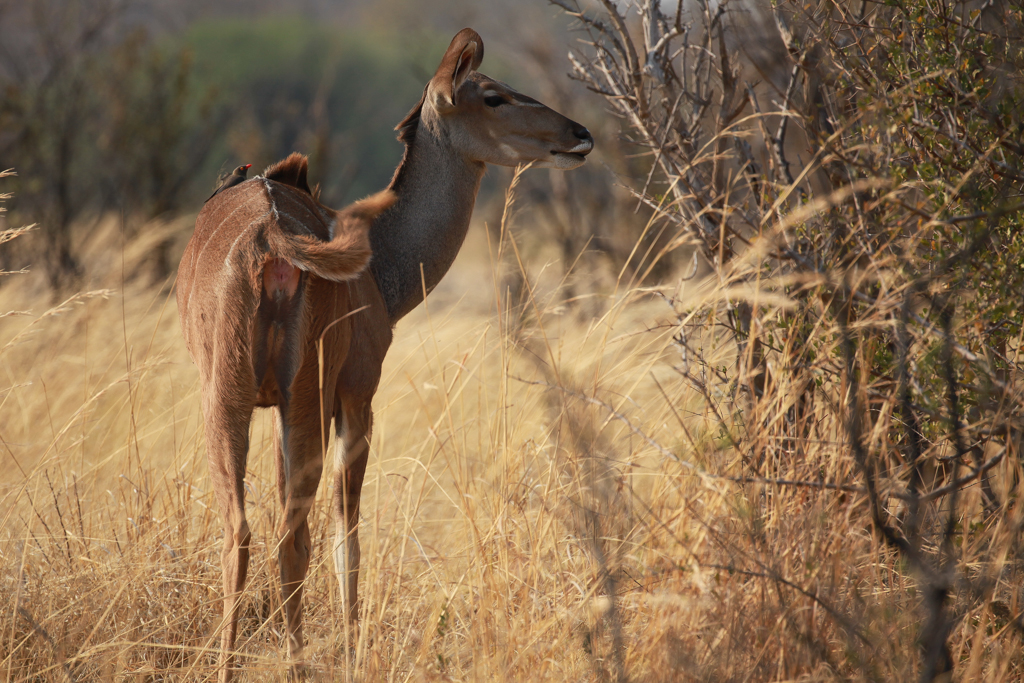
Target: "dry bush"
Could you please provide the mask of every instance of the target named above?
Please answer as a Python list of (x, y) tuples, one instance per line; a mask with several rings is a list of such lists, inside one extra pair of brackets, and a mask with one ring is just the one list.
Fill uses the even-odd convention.
[[(1021, 331), (1020, 293), (1024, 291), (1022, 88), (1022, 13), (1015, 3), (782, 4), (766, 10), (789, 64), (786, 79), (745, 80), (762, 65), (744, 64), (728, 3), (687, 8), (682, 3), (552, 0), (580, 22), (584, 46), (573, 54), (576, 77), (607, 100), (623, 121), (623, 134), (650, 155), (650, 176), (633, 194), (655, 208), (677, 237), (668, 249), (689, 246), (713, 271), (712, 279), (659, 290), (675, 313), (676, 375), (664, 388), (685, 384), (705, 398), (697, 417), (677, 408), (679, 444), (665, 449), (726, 500), (708, 510), (708, 496), (693, 486), (684, 497), (688, 516), (705, 527), (700, 539), (679, 536), (677, 552), (697, 572), (714, 572), (723, 605), (694, 640), (672, 632), (694, 678), (716, 680), (812, 677), (887, 680), (1005, 679), (1020, 677), (1020, 565)], [(703, 649), (726, 640), (728, 656)]]

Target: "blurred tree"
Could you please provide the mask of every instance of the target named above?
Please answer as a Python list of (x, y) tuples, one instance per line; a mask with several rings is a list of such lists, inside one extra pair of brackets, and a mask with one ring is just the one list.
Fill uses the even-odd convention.
[[(315, 178), (323, 182), (325, 200), (336, 204), (384, 186), (402, 153), (391, 128), (418, 99), (422, 83), (405, 59), (399, 42), (377, 34), (342, 33), (300, 18), (198, 21), (180, 35), (156, 32), (152, 6), (142, 0), (31, 0), (0, 5), (0, 159), (21, 169), (14, 211), (41, 225), (41, 244), (36, 242), (54, 291), (73, 285), (82, 271), (74, 252), (71, 226), (75, 221), (113, 209), (123, 213), (128, 231), (154, 216), (200, 205), (221, 170), (243, 161), (262, 166), (297, 150), (312, 154)], [(31, 254), (9, 255), (7, 266), (21, 267)]]
[(80, 269), (71, 249), (69, 226), (87, 199), (74, 179), (82, 140), (83, 122), (87, 120), (89, 63), (109, 38), (106, 29), (124, 9), (125, 3), (112, 0), (80, 0), (72, 3), (55, 0), (28, 0), (20, 4), (7, 3), (0, 7), (3, 30), (0, 37), (0, 87), (3, 93), (0, 111), (0, 157), (14, 161), (24, 171), (19, 206), (26, 203), (42, 225), (47, 270), (51, 286), (55, 289), (76, 278)]
[[(196, 23), (185, 32), (184, 41), (194, 53), (199, 83), (218, 88), (232, 115), (231, 129), (218, 139), (210, 161), (225, 169), (237, 160), (261, 167), (297, 150), (311, 155), (311, 179), (320, 183), (325, 202), (338, 205), (384, 187), (401, 157), (402, 147), (395, 139), (393, 127), (418, 100), (428, 71), (421, 59), (435, 60), (447, 44), (443, 37), (419, 38), (431, 42), (433, 50), (410, 51), (395, 36), (382, 31), (340, 31), (299, 17), (247, 20), (225, 19)], [(216, 171), (211, 165), (203, 173), (213, 179)]]
[(50, 285), (56, 291), (74, 284), (82, 271), (73, 249), (71, 224), (88, 213), (116, 209), (131, 217), (145, 218), (180, 208), (183, 194), (193, 177), (192, 170), (203, 162), (223, 116), (209, 96), (197, 96), (191, 85), (191, 57), (187, 50), (156, 47), (135, 12), (143, 6), (130, 0), (30, 0), (26, 3), (1, 5), (0, 56), (0, 155), (22, 168), (18, 202), (14, 208), (41, 225), (42, 253)]
[(120, 45), (115, 46), (103, 67), (110, 75), (106, 79), (97, 74), (105, 109), (97, 151), (104, 159), (108, 174), (98, 179), (103, 185), (103, 206), (120, 206), (129, 213), (149, 217), (180, 209), (186, 201), (184, 195), (195, 177), (195, 172), (207, 158), (212, 142), (221, 135), (228, 118), (228, 108), (220, 102), (212, 88), (200, 89), (193, 86), (193, 55), (187, 48), (151, 46), (147, 31), (138, 28)]

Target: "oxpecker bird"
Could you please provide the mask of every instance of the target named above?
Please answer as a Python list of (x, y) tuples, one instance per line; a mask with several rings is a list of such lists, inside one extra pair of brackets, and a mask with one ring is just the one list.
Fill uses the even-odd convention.
[(229, 175), (225, 178), (221, 184), (206, 201), (208, 201), (221, 192), (244, 182), (247, 178), (248, 170), (253, 164), (246, 164), (238, 167)]

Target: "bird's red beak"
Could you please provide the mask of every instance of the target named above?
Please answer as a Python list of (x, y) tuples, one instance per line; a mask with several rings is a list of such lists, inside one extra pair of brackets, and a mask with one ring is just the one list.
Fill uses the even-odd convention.
[(251, 168), (252, 164), (247, 164), (244, 166), (244, 170), (249, 170), (247, 169)]

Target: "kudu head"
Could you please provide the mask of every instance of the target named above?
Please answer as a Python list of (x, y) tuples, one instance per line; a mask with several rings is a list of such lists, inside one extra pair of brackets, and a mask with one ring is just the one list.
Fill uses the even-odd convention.
[(400, 139), (409, 142), (420, 119), (433, 132), (446, 139), (467, 160), (510, 166), (532, 163), (536, 166), (567, 170), (581, 166), (595, 145), (590, 132), (583, 126), (505, 84), (477, 72), (484, 53), (483, 41), (476, 31), (466, 27), (454, 37), (435, 74), (426, 87), (421, 101), (398, 127), (401, 132)]

